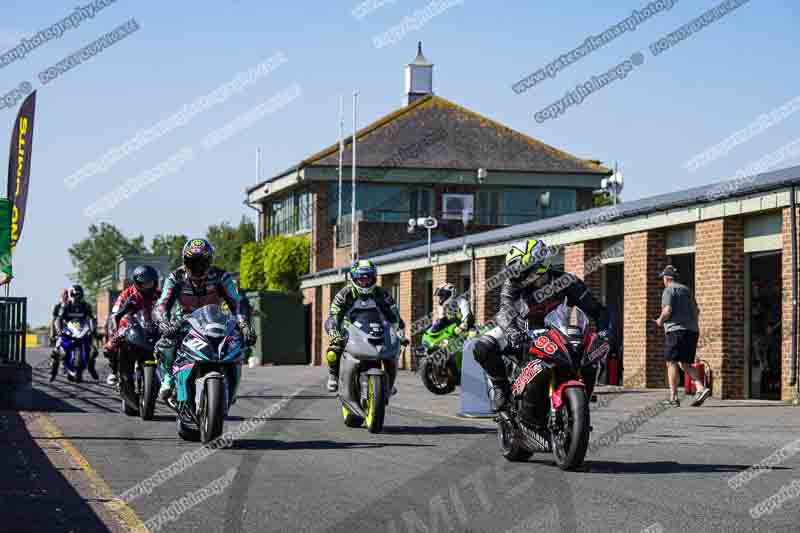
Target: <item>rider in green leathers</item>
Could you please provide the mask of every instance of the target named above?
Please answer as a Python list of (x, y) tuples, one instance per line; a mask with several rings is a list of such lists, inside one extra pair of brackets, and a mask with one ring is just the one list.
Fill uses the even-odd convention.
[[(400, 330), (404, 330), (405, 324), (400, 316), (398, 307), (390, 294), (377, 284), (377, 270), (373, 262), (369, 260), (359, 260), (354, 263), (350, 271), (349, 283), (336, 294), (331, 305), (330, 315), (325, 324), (325, 330), (330, 339), (330, 344), (326, 354), (326, 358), (329, 366), (329, 378), (327, 387), (330, 392), (338, 391), (339, 360), (346, 344), (346, 339), (343, 332), (342, 323), (357, 300), (364, 300), (373, 299), (386, 320), (390, 322)], [(396, 361), (384, 361), (393, 384), (396, 374)]]

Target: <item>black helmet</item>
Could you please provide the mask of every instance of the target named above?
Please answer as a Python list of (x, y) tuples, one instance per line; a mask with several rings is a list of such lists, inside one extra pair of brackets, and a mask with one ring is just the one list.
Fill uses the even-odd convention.
[(454, 285), (450, 283), (446, 283), (436, 288), (434, 292), (434, 297), (438, 297), (440, 305), (445, 306), (449, 301), (456, 293), (456, 290)]
[(156, 289), (158, 282), (158, 273), (154, 268), (148, 265), (143, 265), (136, 268), (133, 272), (132, 278), (134, 283), (138, 290), (144, 294), (152, 294)]
[(206, 239), (189, 239), (183, 247), (182, 253), (183, 263), (190, 275), (196, 277), (200, 277), (205, 275), (211, 265), (213, 260), (214, 248)]
[(76, 284), (69, 289), (69, 299), (74, 302), (81, 302), (84, 297), (84, 293), (83, 289), (80, 285)]

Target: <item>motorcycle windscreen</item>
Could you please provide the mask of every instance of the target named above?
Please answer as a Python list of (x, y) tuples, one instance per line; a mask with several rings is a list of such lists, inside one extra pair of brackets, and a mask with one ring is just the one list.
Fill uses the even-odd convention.
[(590, 324), (589, 319), (583, 311), (576, 307), (571, 308), (566, 303), (566, 298), (560, 305), (546, 316), (544, 323), (546, 327), (555, 329), (568, 338), (571, 336), (583, 336)]
[(236, 323), (232, 315), (223, 311), (219, 305), (211, 304), (200, 308), (191, 313), (187, 319), (191, 326), (204, 336), (218, 338), (223, 338), (232, 334), (236, 326)]

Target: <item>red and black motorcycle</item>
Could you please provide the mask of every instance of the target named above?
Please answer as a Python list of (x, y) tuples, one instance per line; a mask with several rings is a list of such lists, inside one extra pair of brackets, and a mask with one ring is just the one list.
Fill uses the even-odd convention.
[(589, 406), (597, 364), (610, 353), (609, 342), (601, 341), (592, 330), (587, 317), (580, 309), (568, 307), (565, 302), (546, 316), (544, 329), (530, 330), (531, 346), (522, 357), (505, 357), (509, 370), (512, 394), (509, 409), (500, 413), (497, 418), (499, 443), (504, 457), (511, 461), (526, 461), (535, 451), (552, 452), (557, 465), (564, 470), (573, 470), (583, 463), (588, 446), (591, 428)]

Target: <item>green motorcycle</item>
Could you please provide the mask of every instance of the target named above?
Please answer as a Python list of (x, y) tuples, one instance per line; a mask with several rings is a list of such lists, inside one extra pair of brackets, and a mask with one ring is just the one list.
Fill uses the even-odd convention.
[[(432, 332), (430, 328), (423, 334), (422, 346), (417, 348), (417, 370), (424, 385), (430, 392), (439, 395), (449, 394), (455, 390), (456, 386), (460, 385), (463, 345), (468, 335), (459, 331), (459, 323), (455, 322), (436, 332)], [(475, 335), (470, 329), (469, 336)]]

